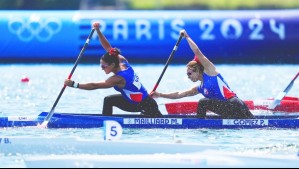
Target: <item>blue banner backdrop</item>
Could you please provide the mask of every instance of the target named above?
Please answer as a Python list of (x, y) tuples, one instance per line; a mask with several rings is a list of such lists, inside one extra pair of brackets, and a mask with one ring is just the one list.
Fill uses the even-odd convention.
[[(11, 62), (64, 62), (75, 61), (92, 27), (92, 23), (96, 21), (100, 22), (102, 31), (113, 46), (121, 49), (123, 55), (129, 59), (131, 63), (135, 62), (156, 63), (165, 63), (171, 52), (179, 36), (179, 30), (185, 29), (207, 57), (215, 63), (299, 63), (299, 10), (268, 10), (214, 11), (110, 11), (103, 11), (0, 11), (0, 29), (1, 33), (0, 56), (0, 63)], [(84, 54), (83, 61), (98, 63), (100, 56), (105, 53), (98, 40), (95, 33)], [(183, 39), (173, 59), (174, 63), (184, 63), (193, 58), (193, 54), (186, 41)]]

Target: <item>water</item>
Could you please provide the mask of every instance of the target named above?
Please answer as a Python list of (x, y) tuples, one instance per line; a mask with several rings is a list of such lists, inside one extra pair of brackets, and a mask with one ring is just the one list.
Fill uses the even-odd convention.
[[(246, 129), (240, 130), (216, 129), (198, 129), (194, 130), (182, 129), (124, 129), (122, 140), (127, 141), (170, 142), (179, 141), (185, 143), (200, 143), (210, 145), (219, 146), (219, 149), (226, 151), (243, 152), (260, 152), (272, 154), (289, 154), (297, 155), (299, 148), (299, 134), (298, 130), (292, 129)], [(6, 115), (37, 115), (44, 111), (50, 111), (63, 85), (64, 80), (71, 71), (73, 64), (61, 64), (57, 65), (47, 64), (35, 64), (29, 65), (14, 64), (10, 65), (0, 65), (0, 112)], [(237, 93), (239, 97), (245, 100), (265, 99), (273, 97), (282, 92), (298, 71), (298, 65), (215, 65), (222, 74), (232, 89)], [(67, 88), (60, 99), (55, 112), (72, 113), (101, 113), (103, 102), (103, 98), (107, 95), (116, 93), (115, 89), (101, 89), (90, 91), (80, 90), (72, 88)], [(53, 129), (39, 130), (35, 128), (5, 128), (7, 129), (0, 129), (0, 137), (22, 136), (39, 137), (67, 137), (72, 136), (91, 139), (103, 139), (103, 131), (100, 129)], [(157, 91), (164, 92), (176, 91), (188, 89), (198, 84), (190, 81), (186, 75), (185, 65), (172, 65), (170, 64), (165, 73), (158, 87)], [(74, 74), (72, 79), (79, 83), (95, 81), (102, 81), (106, 79), (110, 76), (105, 74), (98, 65), (81, 65), (79, 64)], [(164, 65), (138, 64), (133, 66), (146, 88), (151, 91), (156, 83), (163, 69)], [(0, 167), (25, 167), (21, 157), (12, 155), (0, 157)], [(179, 100), (157, 99), (158, 104), (162, 104), (166, 102), (189, 100), (197, 100), (203, 97), (200, 95), (184, 98)], [(298, 97), (299, 85), (297, 80), (288, 95)], [(19, 80), (24, 76), (30, 77), (29, 83), (23, 83)], [(119, 109), (115, 108), (113, 112), (121, 112)]]

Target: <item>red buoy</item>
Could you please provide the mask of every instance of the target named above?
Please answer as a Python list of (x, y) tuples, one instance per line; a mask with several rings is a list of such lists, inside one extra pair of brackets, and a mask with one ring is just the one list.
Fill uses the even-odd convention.
[(24, 76), (21, 80), (21, 82), (25, 83), (29, 82), (29, 78)]

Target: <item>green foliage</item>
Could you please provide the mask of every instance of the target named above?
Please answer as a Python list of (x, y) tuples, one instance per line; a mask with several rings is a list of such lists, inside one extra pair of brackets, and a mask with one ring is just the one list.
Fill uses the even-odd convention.
[(180, 0), (182, 1), (174, 0), (0, 0), (0, 9), (13, 9), (46, 10), (76, 10), (80, 9), (80, 4), (87, 4), (90, 9), (104, 9), (105, 6), (115, 6), (115, 9), (119, 9), (118, 8), (117, 4), (123, 4), (125, 9), (149, 10), (166, 9), (173, 9), (182, 10), (195, 9), (199, 10), (206, 9), (263, 9), (290, 9), (299, 8), (299, 0)]
[(138, 0), (130, 0), (131, 5), (132, 9), (284, 9), (299, 8), (299, 0), (186, 0), (182, 1), (166, 0), (148, 0), (144, 1)]

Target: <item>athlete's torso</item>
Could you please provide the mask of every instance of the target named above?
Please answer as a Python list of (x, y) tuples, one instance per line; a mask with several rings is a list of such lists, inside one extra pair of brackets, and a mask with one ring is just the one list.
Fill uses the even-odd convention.
[(216, 76), (210, 76), (205, 73), (203, 73), (203, 84), (197, 88), (198, 92), (205, 96), (207, 98), (214, 99), (227, 100), (237, 95), (229, 88), (229, 87), (222, 76), (219, 74)]
[(128, 68), (125, 70), (123, 70), (117, 73), (117, 75), (122, 77), (124, 78), (126, 82), (124, 88), (122, 89), (116, 86), (114, 86), (114, 89), (120, 92), (129, 102), (134, 103), (139, 103), (144, 99), (148, 97), (148, 93), (147, 91), (139, 80), (139, 78), (137, 74), (135, 73), (133, 69), (127, 61), (123, 61), (122, 63)]

